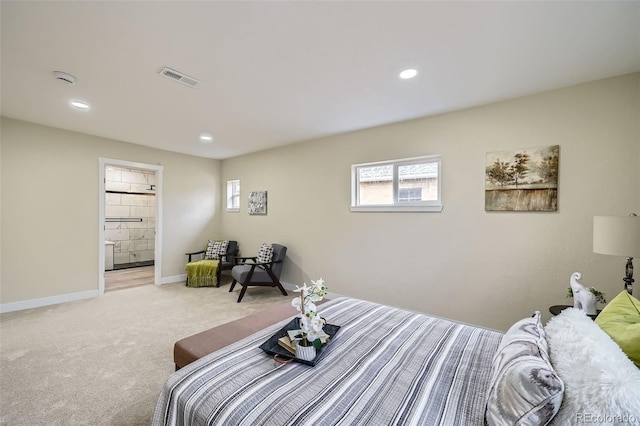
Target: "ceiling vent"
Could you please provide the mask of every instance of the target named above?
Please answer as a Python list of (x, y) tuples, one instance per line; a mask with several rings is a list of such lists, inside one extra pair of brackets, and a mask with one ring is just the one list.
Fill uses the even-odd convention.
[(191, 87), (196, 87), (200, 82), (196, 79), (185, 74), (170, 68), (165, 67), (160, 71), (160, 75), (161, 75), (171, 80), (173, 80), (188, 86)]
[(71, 85), (75, 84), (76, 80), (76, 78), (72, 75), (65, 72), (59, 71), (52, 71), (53, 74), (56, 79), (65, 83)]

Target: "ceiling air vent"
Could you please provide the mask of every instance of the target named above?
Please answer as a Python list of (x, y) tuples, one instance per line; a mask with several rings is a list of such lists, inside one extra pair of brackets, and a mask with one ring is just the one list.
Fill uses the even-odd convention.
[(53, 74), (56, 79), (65, 83), (71, 85), (75, 84), (76, 80), (74, 76), (62, 71), (53, 71)]
[(199, 84), (199, 80), (196, 79), (185, 74), (170, 68), (165, 67), (160, 71), (160, 75), (188, 86), (191, 87), (195, 87)]

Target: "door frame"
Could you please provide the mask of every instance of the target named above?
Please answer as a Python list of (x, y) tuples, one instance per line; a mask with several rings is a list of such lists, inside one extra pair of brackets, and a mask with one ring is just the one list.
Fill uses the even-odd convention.
[(99, 295), (103, 295), (105, 291), (105, 281), (104, 277), (105, 271), (105, 203), (106, 167), (111, 166), (132, 168), (149, 171), (154, 171), (156, 175), (156, 217), (155, 236), (154, 259), (154, 284), (160, 286), (162, 266), (162, 194), (163, 182), (162, 175), (164, 166), (99, 157), (99, 201), (98, 240), (99, 244), (98, 263), (98, 287)]

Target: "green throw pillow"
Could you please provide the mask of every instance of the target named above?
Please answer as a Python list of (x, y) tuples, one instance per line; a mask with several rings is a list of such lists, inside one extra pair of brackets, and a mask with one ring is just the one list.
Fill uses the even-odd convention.
[(620, 294), (615, 297), (602, 311), (598, 316), (595, 321), (620, 347), (625, 354), (640, 368), (640, 301), (632, 296), (624, 289)]

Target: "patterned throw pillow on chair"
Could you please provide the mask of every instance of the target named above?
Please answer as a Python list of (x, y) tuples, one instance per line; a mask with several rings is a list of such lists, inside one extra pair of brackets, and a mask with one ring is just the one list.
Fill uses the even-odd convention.
[(263, 243), (260, 248), (258, 252), (257, 259), (256, 258), (257, 263), (268, 263), (272, 261), (273, 255), (273, 248), (271, 244)]
[(208, 242), (207, 249), (205, 255), (205, 259), (209, 260), (214, 259), (220, 259), (221, 255), (226, 255), (229, 241), (215, 241), (209, 240)]

